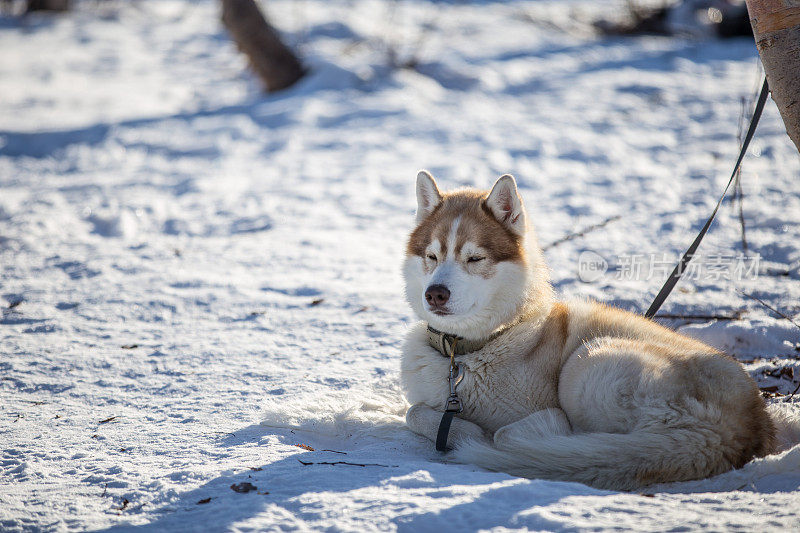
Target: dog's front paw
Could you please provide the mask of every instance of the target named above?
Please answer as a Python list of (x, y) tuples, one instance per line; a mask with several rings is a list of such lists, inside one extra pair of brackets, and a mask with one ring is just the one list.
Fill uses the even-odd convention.
[(412, 405), (407, 411), (406, 416), (406, 422), (410, 430), (417, 434), (422, 435), (432, 440), (436, 438), (436, 431), (438, 427), (438, 423), (441, 415), (435, 411), (430, 407), (421, 403)]
[(413, 428), (418, 420), (422, 414), (423, 410), (428, 409), (426, 405), (420, 404), (414, 404), (407, 410), (406, 415), (406, 422), (408, 426)]
[(560, 409), (552, 408), (538, 411), (518, 421), (499, 428), (492, 437), (496, 446), (506, 446), (516, 443), (524, 443), (532, 439), (560, 435), (565, 435), (571, 432), (570, 424), (564, 412)]
[(509, 424), (500, 428), (496, 430), (493, 436), (493, 441), (496, 446), (501, 446), (505, 443), (510, 442), (508, 436), (513, 430), (513, 424)]

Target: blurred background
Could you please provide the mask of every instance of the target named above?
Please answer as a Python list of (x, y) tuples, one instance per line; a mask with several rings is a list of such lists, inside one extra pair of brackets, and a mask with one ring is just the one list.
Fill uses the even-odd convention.
[[(307, 397), (324, 406), (327, 393), (351, 394), (375, 383), (395, 393), (400, 346), (412, 317), (404, 298), (400, 269), (415, 207), (414, 180), (419, 168), (429, 168), (443, 189), (465, 186), (488, 188), (503, 172), (515, 175), (560, 296), (601, 300), (642, 313), (711, 211), (732, 170), (763, 74), (744, 6), (736, 1), (515, 0), (511, 1), (341, 0), (197, 1), (171, 0), (5, 0), (0, 3), (0, 416), (6, 485), (0, 493), (0, 530), (47, 524), (84, 529), (129, 521), (147, 524), (160, 512), (191, 510), (199, 524), (229, 525), (256, 512), (255, 500), (229, 500), (225, 516), (195, 502), (206, 497), (245, 498), (229, 490), (231, 471), (246, 467), (258, 486), (261, 473), (248, 470), (290, 453), (294, 437), (257, 426), (268, 407)], [(774, 401), (794, 400), (800, 343), (800, 161), (773, 101), (769, 102), (735, 188), (700, 249), (701, 274), (682, 281), (662, 309), (662, 321), (739, 357)], [(339, 504), (315, 499), (314, 492), (338, 489), (336, 476), (315, 478), (315, 489), (303, 494), (293, 459), (280, 467), (290, 493), (340, 513)], [(580, 279), (579, 262), (586, 255), (606, 264), (603, 276)], [(590, 502), (549, 514), (572, 528)], [(600, 497), (592, 520), (615, 526), (618, 517)], [(394, 451), (410, 449), (409, 458), (423, 457), (423, 445), (407, 434)], [(654, 530), (683, 523), (651, 510)], [(728, 515), (697, 505), (700, 523)], [(441, 484), (458, 483), (463, 470), (443, 471)], [(353, 502), (349, 516), (370, 516), (375, 510)], [(646, 261), (636, 274), (627, 269), (635, 257)], [(272, 486), (273, 502), (283, 506), (280, 487)], [(309, 514), (307, 527), (330, 527)], [(478, 517), (487, 528), (507, 523)]]

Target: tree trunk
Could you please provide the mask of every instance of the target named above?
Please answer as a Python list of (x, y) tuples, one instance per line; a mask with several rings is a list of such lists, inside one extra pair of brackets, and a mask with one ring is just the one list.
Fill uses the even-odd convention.
[(65, 11), (69, 9), (70, 5), (70, 0), (27, 0), (26, 12), (39, 11)]
[(289, 87), (302, 77), (305, 71), (297, 58), (291, 50), (283, 44), (277, 32), (267, 21), (253, 0), (222, 0), (222, 21), (240, 50), (247, 56), (251, 67), (262, 81), (267, 91), (276, 91)]
[(789, 136), (800, 152), (800, 0), (746, 0), (755, 39), (770, 87), (772, 96), (777, 105)]

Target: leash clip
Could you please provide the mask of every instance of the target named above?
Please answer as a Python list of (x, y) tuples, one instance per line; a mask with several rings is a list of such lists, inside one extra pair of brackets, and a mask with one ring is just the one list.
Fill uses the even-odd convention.
[(458, 396), (450, 396), (447, 401), (445, 409), (445, 412), (459, 413), (463, 411), (463, 406), (461, 400)]
[(463, 406), (460, 398), (457, 394), (457, 390), (458, 386), (463, 379), (465, 372), (463, 371), (462, 364), (455, 362), (454, 358), (455, 346), (455, 340), (450, 345), (450, 366), (448, 379), (449, 387), (449, 395), (445, 407), (445, 411), (459, 413), (463, 411)]
[(461, 381), (463, 380), (464, 374), (461, 363), (455, 363), (455, 365), (451, 366), (449, 375), (448, 379), (450, 391), (450, 396), (456, 396), (456, 390)]
[(441, 339), (441, 343), (448, 353), (450, 361), (448, 378), (449, 388), (449, 395), (446, 401), (444, 412), (438, 429), (435, 447), (437, 451), (443, 452), (447, 451), (447, 443), (449, 431), (454, 415), (463, 411), (463, 406), (461, 400), (457, 394), (457, 388), (463, 378), (465, 373), (461, 363), (455, 362), (455, 346), (458, 339), (451, 337), (442, 335)]

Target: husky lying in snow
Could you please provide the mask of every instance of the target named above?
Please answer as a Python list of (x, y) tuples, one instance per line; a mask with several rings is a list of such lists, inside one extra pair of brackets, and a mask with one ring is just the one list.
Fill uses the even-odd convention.
[(423, 170), (417, 177), (417, 224), (408, 241), (404, 270), (407, 300), (423, 322), (412, 328), (404, 345), (401, 372), (402, 386), (411, 405), (406, 420), (413, 431), (435, 441), (449, 391), (449, 346), (442, 339), (455, 339), (455, 357), (463, 376), (457, 390), (464, 407), (454, 420), (448, 436), (457, 460), (521, 476), (582, 482), (599, 488), (629, 490), (655, 483), (699, 479), (724, 472), (775, 450), (775, 427), (757, 387), (738, 362), (701, 342), (678, 334), (636, 314), (593, 303), (555, 303), (541, 251), (534, 238), (513, 176), (501, 176), (490, 192), (463, 190), (442, 194), (431, 175)]

